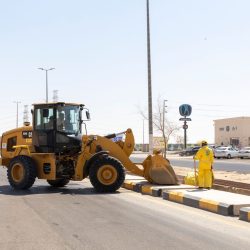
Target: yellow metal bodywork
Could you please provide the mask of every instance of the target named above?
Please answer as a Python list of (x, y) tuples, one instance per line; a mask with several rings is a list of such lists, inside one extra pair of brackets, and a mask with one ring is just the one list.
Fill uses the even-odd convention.
[[(41, 179), (54, 180), (56, 179), (56, 167), (55, 154), (51, 153), (36, 153), (32, 144), (32, 138), (23, 138), (23, 131), (32, 132), (32, 126), (26, 126), (15, 129), (11, 130), (7, 132), (3, 133), (2, 137), (1, 146), (1, 165), (8, 167), (11, 160), (15, 157), (19, 155), (23, 155), (28, 156), (32, 158), (36, 164), (37, 168), (37, 177)], [(8, 150), (8, 139), (16, 137), (16, 146), (14, 146), (12, 151)], [(51, 170), (49, 174), (45, 174), (43, 170), (43, 164), (49, 163), (51, 167)], [(17, 167), (12, 170), (16, 172), (16, 176), (21, 173), (21, 169)], [(15, 176), (15, 173), (12, 174)]]
[[(6, 159), (11, 159), (15, 157), (15, 154), (17, 154), (16, 150), (10, 151), (6, 150), (8, 149), (8, 139), (11, 138), (16, 138), (16, 145), (25, 145), (25, 146), (27, 150), (27, 145), (31, 151), (35, 151), (34, 150), (32, 146), (32, 139), (30, 138), (23, 138), (22, 133), (24, 132), (22, 131), (32, 132), (32, 127), (30, 126), (24, 126), (26, 127), (22, 127), (11, 130), (2, 134), (1, 147), (1, 155), (2, 161), (8, 160)], [(24, 147), (21, 147), (21, 149), (24, 149)], [(23, 152), (18, 152), (21, 153)]]
[(141, 176), (143, 176), (143, 169), (142, 169), (132, 162), (129, 158), (129, 157), (133, 151), (134, 147), (134, 137), (131, 129), (126, 130), (126, 136), (125, 140), (122, 144), (116, 143), (115, 143), (111, 140), (107, 138), (99, 136), (96, 136), (96, 140), (94, 140), (92, 144), (90, 149), (90, 153), (92, 153), (96, 152), (96, 147), (100, 145), (102, 149), (108, 151), (110, 155), (118, 159), (128, 171), (130, 171), (135, 174)]
[[(100, 148), (109, 152), (109, 154), (120, 161), (126, 169), (136, 175), (143, 177), (151, 183), (160, 184), (176, 184), (177, 180), (176, 176), (168, 160), (164, 159), (160, 152), (156, 152), (153, 156), (149, 155), (142, 164), (136, 164), (131, 161), (129, 157), (133, 151), (135, 143), (133, 133), (131, 129), (127, 129), (125, 133), (125, 141), (113, 142), (112, 140), (105, 137), (91, 135), (82, 137), (82, 147), (80, 152), (74, 156), (65, 156), (56, 155), (53, 153), (37, 153), (32, 145), (32, 141), (31, 138), (23, 138), (23, 131), (32, 131), (32, 126), (26, 126), (9, 131), (3, 134), (1, 145), (1, 164), (8, 167), (11, 159), (19, 155), (25, 155), (30, 157), (35, 161), (37, 168), (37, 177), (41, 179), (56, 180), (56, 162), (59, 160), (70, 160), (74, 161), (75, 173), (71, 180), (81, 180), (87, 177), (87, 173), (84, 168), (85, 164)], [(104, 165), (98, 174), (103, 183), (107, 184), (115, 178), (116, 171), (112, 170), (112, 166)], [(8, 139), (16, 136), (16, 145), (12, 147), (14, 150), (7, 150)], [(49, 173), (44, 173), (44, 165), (46, 164), (50, 165), (50, 169)], [(16, 168), (17, 176), (22, 173)]]
[(91, 158), (92, 156), (92, 155), (89, 151), (89, 146), (86, 146), (87, 142), (88, 142), (87, 137), (83, 136), (83, 142), (82, 149), (78, 156), (76, 160), (75, 174), (73, 179), (76, 180), (81, 180), (87, 177), (84, 173), (84, 168), (85, 162)]

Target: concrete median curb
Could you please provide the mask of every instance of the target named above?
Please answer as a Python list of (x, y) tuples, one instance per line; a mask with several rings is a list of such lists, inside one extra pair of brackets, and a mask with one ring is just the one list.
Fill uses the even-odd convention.
[(182, 185), (153, 185), (146, 181), (136, 180), (125, 180), (123, 186), (121, 186), (125, 188), (143, 194), (148, 195), (156, 197), (162, 197), (162, 193), (164, 190), (183, 189), (196, 189), (196, 187), (188, 185), (180, 184)]
[(161, 197), (162, 191), (162, 187), (156, 187), (152, 185), (142, 185), (140, 189), (140, 191), (143, 195), (144, 194), (150, 195), (156, 197)]
[[(205, 189), (199, 189), (194, 186), (182, 184), (178, 185), (155, 185), (150, 183), (144, 179), (133, 179), (132, 175), (124, 182), (123, 187), (125, 188), (142, 194), (149, 195), (155, 197), (161, 197), (165, 200), (171, 201), (179, 203), (196, 208), (201, 209), (222, 215), (227, 216), (240, 216), (240, 209), (244, 207), (250, 207), (250, 197), (245, 195), (237, 194), (218, 190), (212, 189), (209, 190)], [(243, 212), (242, 218), (245, 218), (244, 212)]]
[(131, 182), (132, 181), (125, 180), (122, 186), (122, 187), (126, 189), (131, 190), (133, 191), (135, 186), (135, 183)]
[[(172, 186), (158, 186), (152, 185), (146, 182), (135, 182), (128, 180), (126, 180), (123, 185), (124, 188), (137, 192), (155, 197), (161, 197), (165, 200), (167, 200), (179, 203), (196, 208), (197, 208), (212, 212), (222, 215), (227, 216), (234, 216), (233, 205), (228, 204), (214, 201), (213, 200), (205, 199), (193, 196), (188, 194), (184, 194), (183, 192), (176, 190), (177, 188), (176, 186), (170, 187)], [(182, 189), (189, 189), (191, 190), (195, 188), (180, 185), (179, 188)], [(175, 191), (171, 191), (172, 188)], [(169, 189), (171, 190), (164, 190)]]
[(229, 204), (222, 203), (211, 200), (201, 198), (186, 194), (182, 192), (174, 191), (163, 191), (162, 197), (166, 200), (173, 201), (179, 203), (196, 208), (197, 208), (212, 212), (222, 215), (227, 216), (232, 216), (233, 214), (233, 206)]
[(147, 185), (148, 183), (147, 181), (135, 180), (133, 181), (129, 180), (125, 180), (122, 186), (123, 188), (131, 190), (137, 192), (141, 192), (141, 188), (143, 185)]
[(245, 221), (250, 222), (250, 207), (243, 207), (245, 208), (241, 208), (240, 211), (240, 215), (239, 219)]

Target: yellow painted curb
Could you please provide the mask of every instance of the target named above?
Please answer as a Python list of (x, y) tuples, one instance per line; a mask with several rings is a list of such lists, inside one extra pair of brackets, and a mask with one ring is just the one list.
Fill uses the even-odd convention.
[(204, 199), (200, 199), (202, 200), (199, 200), (199, 207), (203, 209), (211, 211), (217, 213), (218, 211), (219, 203), (214, 201)]
[(180, 192), (169, 192), (169, 200), (181, 203), (183, 203), (183, 198), (184, 194)]
[(144, 186), (142, 186), (141, 189), (141, 193), (146, 194), (152, 195), (152, 186), (146, 185)]
[(133, 190), (133, 188), (135, 184), (132, 182), (126, 181), (125, 180), (122, 186), (122, 187), (126, 189)]

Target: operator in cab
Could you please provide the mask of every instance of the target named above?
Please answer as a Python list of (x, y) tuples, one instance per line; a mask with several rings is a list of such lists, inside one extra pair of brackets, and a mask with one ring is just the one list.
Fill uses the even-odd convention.
[(65, 116), (63, 112), (61, 112), (58, 114), (57, 123), (57, 130), (61, 131), (65, 129)]

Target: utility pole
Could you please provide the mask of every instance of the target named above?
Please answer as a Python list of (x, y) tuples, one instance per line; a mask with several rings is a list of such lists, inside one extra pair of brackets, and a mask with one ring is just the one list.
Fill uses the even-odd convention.
[(47, 69), (43, 68), (37, 68), (46, 72), (46, 103), (48, 103), (48, 71), (53, 70), (56, 68), (51, 68)]
[(142, 148), (142, 152), (144, 152), (144, 118), (143, 120), (143, 141)]
[(16, 128), (18, 128), (18, 116), (19, 108), (19, 104), (22, 102), (18, 101), (14, 101), (13, 103), (16, 103)]
[(147, 53), (148, 71), (148, 108), (149, 134), (149, 153), (151, 153), (152, 155), (153, 149), (153, 130), (152, 111), (152, 93), (151, 74), (151, 60), (150, 41), (150, 27), (149, 8), (149, 0), (146, 1), (147, 7)]
[(167, 150), (166, 143), (165, 128), (165, 117), (166, 109), (164, 108), (168, 107), (166, 105), (167, 100), (163, 100), (163, 124), (162, 122), (163, 126), (162, 124), (163, 130), (162, 128), (164, 143), (164, 154), (163, 154), (166, 159), (166, 148)]

